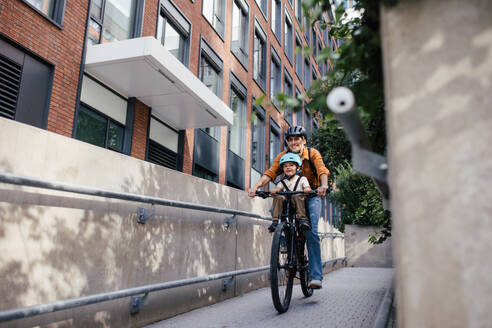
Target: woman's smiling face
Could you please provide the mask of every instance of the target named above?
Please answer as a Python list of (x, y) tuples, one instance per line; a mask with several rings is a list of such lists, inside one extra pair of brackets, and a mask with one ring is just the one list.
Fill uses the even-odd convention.
[(306, 142), (304, 138), (300, 136), (289, 136), (287, 140), (287, 143), (289, 148), (292, 152), (299, 153)]

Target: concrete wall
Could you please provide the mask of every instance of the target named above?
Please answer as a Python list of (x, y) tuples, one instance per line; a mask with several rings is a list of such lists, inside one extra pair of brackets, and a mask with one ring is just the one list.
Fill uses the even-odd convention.
[(377, 233), (381, 228), (375, 226), (345, 225), (345, 251), (347, 258), (348, 266), (365, 267), (393, 267), (392, 252), (392, 241), (390, 237), (382, 244), (375, 245), (368, 242), (369, 236)]
[[(0, 296), (0, 310), (10, 309), (150, 284), (261, 266), (269, 264), (271, 236), (266, 230), (267, 222), (239, 216), (228, 229), (223, 222), (228, 215), (121, 201), (12, 185), (0, 184)], [(248, 198), (245, 192), (207, 181), (56, 134), (12, 121), (0, 118), (0, 171), (48, 180), (77, 184), (96, 188), (133, 193), (266, 214), (270, 205), (268, 201)], [(101, 303), (9, 323), (9, 327), (43, 326), (114, 327), (138, 326), (228, 298), (269, 284), (265, 272), (236, 278), (232, 288), (222, 293), (220, 280), (159, 292), (151, 293), (139, 314), (134, 316), (129, 314), (130, 298)], [(343, 239), (323, 239), (323, 260), (344, 255)], [(138, 206), (154, 210), (154, 214), (144, 225), (136, 222)], [(322, 222), (319, 230), (326, 232), (333, 228)]]
[(492, 2), (476, 0), (466, 1), (449, 0), (431, 1), (416, 0), (408, 1), (400, 0), (395, 7), (383, 9), (382, 24), (389, 149), (390, 184), (392, 195), (391, 205), (394, 221), (393, 235), (397, 284), (398, 321), (400, 327), (490, 327), (492, 320), (492, 280), (490, 276), (492, 269), (492, 187), (492, 91)]

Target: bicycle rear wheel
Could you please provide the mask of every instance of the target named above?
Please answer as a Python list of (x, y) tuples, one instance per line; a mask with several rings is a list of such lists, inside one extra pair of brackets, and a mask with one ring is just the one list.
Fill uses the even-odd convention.
[(303, 293), (305, 297), (309, 297), (313, 295), (313, 289), (309, 287), (309, 282), (310, 278), (309, 273), (309, 268), (307, 246), (305, 242), (303, 242), (302, 251), (302, 257), (299, 258), (300, 264), (300, 269), (299, 269), (301, 288)]
[(293, 282), (295, 275), (295, 270), (289, 270), (289, 247), (290, 233), (286, 224), (282, 222), (277, 227), (274, 234), (272, 244), (270, 270), (271, 294), (273, 303), (276, 309), (279, 313), (283, 313), (288, 310), (290, 303), (292, 294)]

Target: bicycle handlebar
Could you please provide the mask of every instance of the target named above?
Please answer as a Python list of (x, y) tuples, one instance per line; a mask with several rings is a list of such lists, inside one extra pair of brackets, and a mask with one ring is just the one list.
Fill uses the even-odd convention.
[(299, 194), (302, 194), (309, 198), (312, 198), (317, 196), (317, 192), (315, 191), (311, 191), (307, 193), (304, 193), (304, 191), (288, 191), (278, 192), (274, 195), (273, 196), (270, 192), (264, 191), (256, 191), (256, 195), (264, 199), (275, 196), (276, 195), (287, 196), (291, 196)]

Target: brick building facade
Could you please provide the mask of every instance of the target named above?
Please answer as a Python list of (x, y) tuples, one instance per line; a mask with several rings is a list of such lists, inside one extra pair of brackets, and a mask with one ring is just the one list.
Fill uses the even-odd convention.
[[(309, 132), (316, 128), (317, 122), (306, 109), (294, 114), (284, 113), (274, 105), (254, 106), (254, 100), (265, 94), (267, 99), (279, 92), (294, 94), (304, 92), (313, 80), (330, 68), (328, 62), (318, 65), (312, 56), (306, 59), (295, 51), (296, 46), (336, 47), (336, 40), (329, 40), (326, 30), (315, 28), (302, 29), (300, 0), (127, 0), (0, 0), (0, 116), (32, 125), (187, 173), (245, 190), (255, 182), (274, 157), (284, 147), (282, 132), (292, 124), (304, 125)], [(143, 37), (154, 37), (233, 111), (234, 117), (231, 126), (193, 128), (185, 124), (175, 125), (165, 109), (157, 109), (148, 98), (131, 94), (131, 89), (122, 91), (117, 82), (103, 77), (101, 65), (86, 66), (86, 55), (103, 44)], [(128, 79), (140, 81), (146, 77), (128, 71)], [(194, 114), (183, 108), (185, 117)]]

